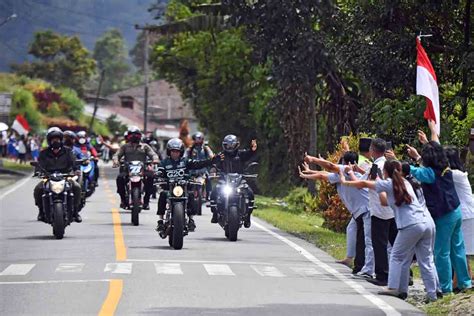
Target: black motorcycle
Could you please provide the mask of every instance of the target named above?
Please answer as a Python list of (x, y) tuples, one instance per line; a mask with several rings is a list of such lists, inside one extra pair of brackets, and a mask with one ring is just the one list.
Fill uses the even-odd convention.
[(142, 208), (142, 201), (143, 183), (145, 164), (140, 161), (132, 161), (130, 162), (126, 162), (122, 165), (128, 173), (128, 182), (126, 186), (127, 205), (130, 205), (131, 213), (131, 221), (132, 225), (137, 226), (139, 225), (139, 214)]
[(77, 176), (71, 174), (67, 174), (56, 172), (50, 173), (43, 169), (41, 167), (37, 162), (31, 162), (31, 165), (37, 168), (35, 175), (42, 179), (44, 192), (42, 198), (43, 207), (45, 222), (52, 225), (53, 229), (53, 235), (58, 239), (62, 239), (65, 232), (65, 227), (69, 225), (73, 221), (74, 207), (74, 196), (71, 185), (68, 180)]
[[(248, 184), (246, 179), (253, 178), (257, 178), (257, 174), (222, 173), (210, 177), (219, 179), (218, 184), (215, 189), (218, 190), (217, 195), (217, 210), (218, 222), (225, 232), (225, 236), (231, 241), (236, 241), (238, 237), (238, 230), (242, 227), (245, 218), (248, 214), (249, 199), (247, 195)], [(254, 162), (249, 165), (246, 170), (259, 164)]]
[(167, 205), (164, 218), (164, 228), (163, 232), (160, 232), (160, 237), (164, 239), (168, 236), (169, 245), (177, 250), (182, 249), (184, 236), (188, 235), (190, 230), (188, 227), (189, 219), (186, 212), (189, 201), (188, 199), (189, 187), (193, 185), (197, 185), (201, 184), (190, 180), (190, 176), (186, 174), (183, 169), (179, 170), (169, 170), (167, 171), (163, 168), (158, 168), (155, 185), (167, 187)]

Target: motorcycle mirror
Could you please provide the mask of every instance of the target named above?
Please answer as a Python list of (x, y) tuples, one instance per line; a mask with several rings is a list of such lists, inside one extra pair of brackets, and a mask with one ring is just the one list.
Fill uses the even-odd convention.
[(259, 165), (257, 162), (253, 162), (251, 163), (245, 168), (245, 172), (246, 171), (252, 168), (253, 167), (255, 167)]

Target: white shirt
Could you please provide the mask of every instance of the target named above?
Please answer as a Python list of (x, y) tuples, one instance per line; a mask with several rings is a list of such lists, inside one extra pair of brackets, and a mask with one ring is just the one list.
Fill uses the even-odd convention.
[[(394, 218), (394, 213), (391, 207), (387, 206), (382, 206), (379, 193), (375, 190), (369, 189), (369, 207), (371, 215), (381, 219), (386, 220)], [(383, 155), (382, 157), (377, 158), (374, 162), (382, 172), (383, 170), (386, 159)], [(366, 173), (366, 180), (369, 176), (369, 173)]]
[(21, 154), (26, 154), (27, 151), (24, 141), (20, 140), (18, 143), (17, 148), (18, 152)]
[(474, 199), (472, 193), (472, 189), (468, 179), (468, 175), (467, 172), (463, 172), (459, 170), (452, 170), (453, 180), (456, 192), (458, 195), (461, 205), (462, 216), (463, 220), (470, 219), (474, 218)]

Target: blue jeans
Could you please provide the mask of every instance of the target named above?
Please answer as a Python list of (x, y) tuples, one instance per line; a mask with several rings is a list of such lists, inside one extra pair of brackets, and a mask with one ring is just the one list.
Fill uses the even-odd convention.
[(462, 217), (460, 206), (457, 209), (435, 220), (436, 230), (436, 236), (434, 249), (435, 257), (435, 262), (438, 274), (442, 292), (447, 293), (452, 292), (452, 268), (454, 268), (458, 278), (458, 288), (463, 289), (472, 287), (471, 279), (468, 272), (464, 242), (461, 229)]

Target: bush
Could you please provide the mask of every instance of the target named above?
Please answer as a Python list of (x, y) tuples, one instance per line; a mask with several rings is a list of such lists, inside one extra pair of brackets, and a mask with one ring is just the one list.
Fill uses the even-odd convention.
[(62, 88), (60, 91), (61, 98), (61, 102), (67, 105), (67, 113), (65, 113), (69, 118), (73, 119), (77, 119), (83, 113), (84, 109), (84, 103), (78, 96), (75, 90), (74, 90), (67, 88)]
[(24, 89), (20, 88), (15, 90), (12, 96), (12, 106), (10, 116), (13, 121), (17, 114), (23, 115), (28, 122), (31, 128), (34, 132), (38, 132), (41, 127), (41, 114), (37, 111), (35, 98), (31, 92)]

